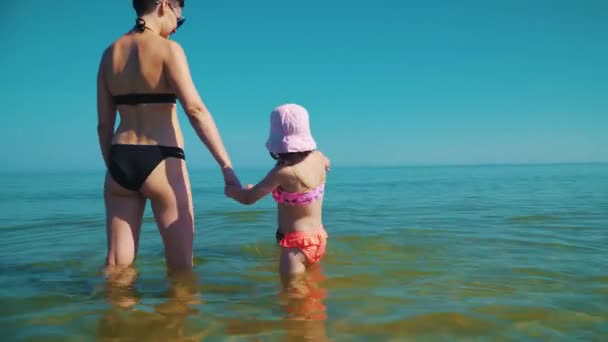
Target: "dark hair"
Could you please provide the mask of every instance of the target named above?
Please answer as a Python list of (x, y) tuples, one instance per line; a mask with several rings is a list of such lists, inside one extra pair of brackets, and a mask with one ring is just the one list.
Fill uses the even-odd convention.
[[(132, 0), (132, 4), (135, 11), (138, 17), (140, 17), (151, 12), (158, 3), (159, 0)], [(185, 0), (170, 0), (170, 2), (177, 3), (182, 9), (185, 5)]]
[(281, 153), (276, 153), (270, 152), (271, 157), (277, 161), (277, 165), (292, 166), (300, 162), (309, 155), (312, 151), (297, 152)]

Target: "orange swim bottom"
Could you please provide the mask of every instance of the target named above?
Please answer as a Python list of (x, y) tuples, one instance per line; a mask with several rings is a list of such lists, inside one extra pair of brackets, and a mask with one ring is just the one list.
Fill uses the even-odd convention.
[(306, 256), (307, 260), (310, 264), (315, 264), (321, 260), (325, 253), (328, 235), (322, 225), (318, 230), (306, 232), (291, 232), (285, 233), (279, 243), (280, 247), (291, 248), (297, 248)]

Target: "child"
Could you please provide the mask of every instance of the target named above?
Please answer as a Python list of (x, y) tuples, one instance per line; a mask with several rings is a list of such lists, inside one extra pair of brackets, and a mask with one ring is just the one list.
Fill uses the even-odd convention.
[(306, 109), (296, 104), (284, 104), (271, 111), (270, 134), (266, 144), (271, 156), (277, 161), (276, 166), (255, 186), (249, 185), (243, 189), (238, 186), (227, 186), (226, 195), (243, 204), (252, 204), (271, 192), (278, 208), (278, 223), (277, 238), (282, 250), (279, 267), (281, 275), (288, 276), (304, 272), (307, 266), (318, 263), (324, 255), (328, 236), (322, 224), (322, 205), (327, 171), (330, 165), (328, 158), (318, 150), (310, 130), (309, 115)]

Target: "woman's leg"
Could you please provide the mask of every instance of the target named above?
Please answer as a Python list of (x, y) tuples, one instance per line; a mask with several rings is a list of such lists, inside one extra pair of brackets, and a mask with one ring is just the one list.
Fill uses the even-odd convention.
[(125, 189), (113, 180), (110, 175), (106, 175), (104, 190), (104, 196), (106, 211), (107, 249), (106, 265), (110, 268), (129, 266), (134, 262), (137, 252), (141, 225), (146, 199), (138, 193)]
[(189, 177), (184, 159), (167, 158), (157, 166), (149, 176), (140, 191), (151, 200), (152, 208), (164, 245), (166, 262), (170, 273), (192, 270), (193, 264), (193, 250), (194, 228), (193, 205)]

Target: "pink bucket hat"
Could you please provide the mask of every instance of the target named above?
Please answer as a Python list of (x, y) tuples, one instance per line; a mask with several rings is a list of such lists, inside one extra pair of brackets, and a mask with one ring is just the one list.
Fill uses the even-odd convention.
[(275, 108), (271, 113), (270, 118), (270, 133), (266, 145), (267, 149), (272, 153), (306, 152), (316, 149), (317, 145), (311, 134), (308, 111), (302, 106), (295, 104), (285, 104)]

